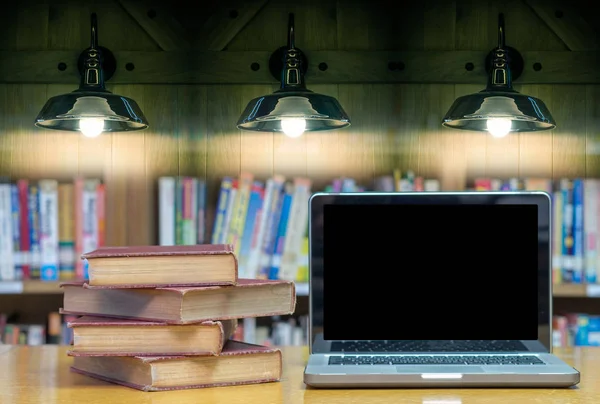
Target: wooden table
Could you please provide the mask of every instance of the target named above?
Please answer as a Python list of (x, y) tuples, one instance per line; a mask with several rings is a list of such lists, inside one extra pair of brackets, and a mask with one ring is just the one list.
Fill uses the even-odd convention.
[(305, 387), (302, 376), (307, 357), (307, 349), (303, 347), (283, 347), (284, 371), (282, 382), (257, 385), (146, 393), (97, 380), (70, 372), (69, 368), (72, 358), (66, 356), (66, 347), (52, 346), (32, 347), (0, 345), (0, 404), (59, 403), (107, 404), (118, 403), (141, 403), (164, 404), (209, 403), (245, 404), (256, 403), (315, 404), (358, 403), (363, 404), (380, 403), (457, 404), (529, 403), (588, 404), (600, 404), (600, 348), (565, 349), (556, 353), (582, 373), (581, 382), (577, 387), (566, 389), (510, 389), (380, 390), (319, 390)]

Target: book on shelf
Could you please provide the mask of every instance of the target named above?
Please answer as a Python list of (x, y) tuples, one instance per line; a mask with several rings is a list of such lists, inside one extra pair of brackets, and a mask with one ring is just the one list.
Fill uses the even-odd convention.
[(229, 340), (221, 353), (217, 356), (170, 356), (138, 357), (104, 356), (100, 357), (82, 356), (74, 357), (72, 369), (76, 372), (110, 382), (145, 391), (153, 391), (227, 386), (231, 385), (265, 383), (280, 380), (282, 372), (282, 358), (280, 350), (233, 340)]
[(220, 354), (226, 341), (229, 340), (237, 326), (237, 319), (214, 321), (207, 321), (183, 326), (171, 325), (167, 323), (88, 316), (83, 316), (68, 323), (68, 327), (72, 329), (75, 345), (69, 352), (72, 356), (84, 355), (93, 356), (115, 355), (120, 356), (184, 355), (216, 355)]
[(558, 314), (553, 316), (553, 346), (558, 347), (581, 346), (600, 346), (600, 316), (578, 313), (566, 313), (564, 314)]
[[(161, 267), (178, 268), (182, 263), (182, 256), (194, 262), (188, 269), (193, 286), (181, 287), (171, 286), (181, 282), (181, 275), (174, 270), (163, 271), (163, 277), (152, 280), (161, 282), (154, 285), (127, 284), (117, 283), (93, 285), (82, 282), (63, 282), (63, 314), (80, 315), (84, 317), (70, 321), (68, 325), (73, 332), (73, 347), (67, 354), (74, 357), (72, 370), (96, 378), (146, 391), (258, 383), (276, 381), (281, 378), (281, 351), (260, 345), (254, 345), (232, 339), (239, 335), (236, 331), (239, 319), (293, 314), (296, 304), (294, 283), (290, 281), (257, 279), (239, 279), (235, 266), (237, 259), (233, 245), (159, 246), (107, 248), (86, 255), (90, 263), (90, 280), (94, 279), (99, 268), (95, 259), (108, 261), (116, 258), (120, 262), (114, 270), (120, 273), (120, 268), (127, 268), (129, 279), (145, 276), (149, 268), (148, 258), (158, 259)], [(219, 264), (213, 257), (227, 258), (225, 275), (233, 276), (231, 284), (213, 285), (214, 278), (205, 274), (212, 271), (211, 266)]]
[(598, 214), (600, 214), (600, 180), (579, 178), (571, 179), (563, 178), (556, 181), (544, 178), (512, 178), (505, 180), (490, 178), (477, 178), (474, 182), (474, 191), (515, 191), (524, 190), (545, 192), (550, 196), (552, 203), (552, 233), (550, 242), (552, 251), (552, 279), (554, 284), (569, 283), (577, 284), (588, 283), (597, 283), (600, 275), (600, 244)]
[[(165, 177), (158, 178), (159, 210), (159, 245), (163, 246), (184, 245), (204, 244), (209, 242), (205, 239), (206, 231), (205, 220), (206, 212), (206, 182), (202, 179), (187, 176)], [(214, 244), (226, 244), (224, 242)]]
[(105, 186), (100, 180), (76, 177), (72, 183), (63, 183), (53, 179), (44, 179), (37, 181), (20, 179), (15, 183), (5, 182), (0, 184), (0, 258), (0, 281), (39, 279), (46, 281), (85, 279), (87, 268), (86, 262), (76, 259), (83, 251), (92, 250), (104, 245), (105, 219)]
[(91, 286), (117, 286), (131, 288), (161, 285), (167, 286), (232, 285), (237, 282), (237, 259), (230, 244), (205, 244), (204, 245), (162, 246), (106, 247), (83, 254), (82, 258), (87, 260), (89, 269), (89, 279), (87, 283)]
[(46, 323), (23, 323), (19, 320), (19, 316), (15, 314), (0, 313), (0, 343), (15, 345), (27, 345), (32, 346), (48, 344), (70, 345), (73, 340), (72, 332), (67, 326), (67, 322), (74, 320), (76, 316), (69, 315), (62, 318), (58, 312), (49, 312)]

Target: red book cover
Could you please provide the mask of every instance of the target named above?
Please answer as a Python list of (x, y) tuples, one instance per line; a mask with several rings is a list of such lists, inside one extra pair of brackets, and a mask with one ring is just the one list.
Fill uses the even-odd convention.
[(97, 238), (99, 247), (103, 247), (105, 244), (105, 226), (106, 220), (105, 195), (106, 191), (105, 188), (105, 184), (99, 183), (97, 190), (97, 204), (98, 228), (98, 234)]
[[(75, 225), (75, 257), (79, 257), (83, 252), (83, 199), (84, 179), (80, 177), (76, 177), (74, 181), (74, 196), (75, 200), (74, 203)], [(78, 279), (84, 279), (84, 262), (79, 259), (75, 259), (75, 277)]]
[(24, 280), (30, 279), (31, 275), (30, 258), (29, 254), (30, 250), (30, 234), (29, 211), (29, 186), (28, 181), (22, 179), (17, 182), (19, 202), (19, 215), (20, 237), (20, 250), (23, 258), (21, 267)]
[[(282, 358), (280, 350), (268, 347), (233, 340), (229, 340), (220, 355), (204, 357), (167, 356), (123, 358), (113, 357), (100, 357), (92, 358), (99, 363), (90, 363), (90, 358), (81, 356), (75, 357), (71, 371), (85, 375), (105, 381), (144, 391), (159, 391), (189, 389), (276, 382), (281, 379), (282, 369)], [(156, 363), (167, 361), (187, 363), (199, 373), (206, 373), (198, 377), (198, 384), (178, 385), (175, 379), (172, 385), (163, 386), (167, 381), (162, 380), (163, 387), (152, 384), (143, 385), (130, 381), (131, 372), (119, 370), (118, 374), (107, 372), (112, 367), (118, 367), (118, 364), (124, 360), (136, 367), (144, 369)], [(275, 354), (276, 365), (274, 369), (269, 370), (262, 360), (260, 364), (262, 377), (258, 378), (252, 378), (242, 379), (238, 376), (236, 381), (223, 381), (219, 382), (202, 380), (212, 378), (213, 374), (218, 372), (219, 366), (227, 366), (228, 357), (250, 355)], [(84, 369), (90, 365), (97, 368), (101, 368), (104, 374)], [(248, 371), (252, 371), (250, 365)]]

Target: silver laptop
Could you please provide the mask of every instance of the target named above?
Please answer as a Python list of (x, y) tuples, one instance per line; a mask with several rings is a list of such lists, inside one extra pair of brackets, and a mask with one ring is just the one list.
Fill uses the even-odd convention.
[(305, 384), (316, 387), (567, 387), (579, 383), (580, 373), (552, 354), (551, 335), (552, 300), (551, 281), (551, 202), (548, 194), (541, 192), (475, 192), (441, 193), (385, 193), (315, 194), (310, 201), (310, 315), (309, 338), (310, 354), (304, 375)]

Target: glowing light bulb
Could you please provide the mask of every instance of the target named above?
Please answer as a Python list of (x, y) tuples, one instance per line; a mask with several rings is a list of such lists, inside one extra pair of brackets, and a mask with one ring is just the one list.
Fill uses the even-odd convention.
[(79, 126), (81, 133), (85, 136), (90, 138), (94, 138), (98, 136), (103, 132), (104, 128), (104, 120), (99, 118), (85, 118), (79, 120)]
[(301, 136), (304, 132), (306, 128), (306, 120), (303, 118), (285, 118), (281, 120), (281, 128), (284, 134), (290, 137), (295, 138)]
[(493, 118), (487, 120), (487, 129), (492, 136), (496, 138), (501, 138), (506, 136), (510, 132), (511, 128), (511, 120), (504, 118)]

